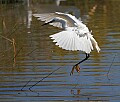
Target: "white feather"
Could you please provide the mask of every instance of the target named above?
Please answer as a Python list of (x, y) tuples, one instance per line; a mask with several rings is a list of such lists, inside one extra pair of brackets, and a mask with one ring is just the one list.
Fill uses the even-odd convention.
[(99, 47), (96, 41), (93, 37), (94, 36), (90, 36), (90, 39), (92, 43), (96, 49), (98, 53), (99, 53), (101, 49)]
[[(63, 49), (69, 50), (76, 51), (78, 50), (83, 51), (87, 53), (90, 53), (92, 49), (93, 51), (93, 45), (99, 53), (100, 49), (96, 41), (91, 34), (91, 33), (86, 25), (81, 22), (83, 21), (81, 21), (74, 16), (73, 16), (70, 14), (63, 13), (59, 12), (55, 12), (55, 13), (36, 14), (33, 14), (33, 16), (38, 17), (38, 20), (45, 21), (45, 23), (49, 23), (49, 24), (57, 27), (62, 28), (65, 30), (63, 31), (62, 31), (53, 35), (49, 36), (53, 39), (53, 42), (56, 42), (56, 46), (57, 45)], [(55, 22), (50, 22), (53, 21)]]
[(85, 53), (90, 53), (92, 48), (90, 44), (91, 43), (90, 39), (89, 41), (85, 35), (85, 37), (81, 37), (77, 36), (75, 32), (71, 31), (64, 31), (60, 32), (50, 36), (52, 40), (53, 38), (55, 43), (56, 41), (56, 45), (57, 45), (63, 49), (68, 50), (76, 51), (79, 50), (87, 52)]

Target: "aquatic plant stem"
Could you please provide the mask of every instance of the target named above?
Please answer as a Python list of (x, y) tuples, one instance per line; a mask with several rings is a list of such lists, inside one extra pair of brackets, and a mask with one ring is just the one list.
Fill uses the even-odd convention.
[(114, 61), (117, 54), (115, 54), (112, 61), (108, 70), (107, 75), (108, 80), (110, 80), (109, 76), (110, 70), (112, 66)]
[(31, 89), (39, 83), (43, 81), (43, 80), (47, 78), (51, 75), (56, 71), (60, 69), (62, 67), (60, 67), (54, 70), (46, 76), (42, 78), (42, 79), (38, 81), (33, 85), (30, 87), (29, 86), (29, 90), (33, 92)]

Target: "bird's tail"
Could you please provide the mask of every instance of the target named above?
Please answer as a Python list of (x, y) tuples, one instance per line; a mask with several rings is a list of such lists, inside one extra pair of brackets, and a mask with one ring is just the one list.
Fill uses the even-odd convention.
[(91, 43), (90, 39), (86, 38), (88, 37), (86, 36), (81, 37), (77, 35), (74, 31), (63, 31), (61, 32), (60, 32), (50, 36), (51, 38), (52, 40), (53, 38), (53, 42), (56, 42), (56, 46), (57, 45), (63, 49), (68, 50), (77, 51), (78, 50), (83, 51), (87, 53), (88, 53), (92, 52), (90, 51), (93, 50), (92, 41)]
[(95, 39), (94, 39), (92, 35), (90, 36), (89, 36), (92, 43), (96, 49), (98, 53), (99, 53), (101, 49), (99, 47)]

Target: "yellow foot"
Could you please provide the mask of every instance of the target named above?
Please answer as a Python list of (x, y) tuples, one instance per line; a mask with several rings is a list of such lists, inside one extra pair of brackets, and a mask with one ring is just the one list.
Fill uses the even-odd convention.
[(70, 75), (73, 75), (74, 71), (75, 68), (78, 73), (80, 72), (80, 68), (79, 65), (74, 65), (71, 72), (70, 71)]

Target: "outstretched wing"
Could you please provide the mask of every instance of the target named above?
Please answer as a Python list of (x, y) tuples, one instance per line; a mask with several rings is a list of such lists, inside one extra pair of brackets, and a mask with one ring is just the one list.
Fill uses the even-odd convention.
[(55, 41), (56, 45), (57, 45), (61, 48), (67, 50), (78, 51), (82, 51), (88, 53), (92, 52), (90, 51), (93, 50), (93, 46), (91, 41), (87, 36), (83, 36), (79, 37), (74, 31), (62, 31), (60, 32), (50, 36), (51, 38), (51, 40), (52, 38), (54, 43)]
[[(51, 20), (57, 17), (59, 17), (67, 21), (68, 22), (66, 22), (68, 27), (74, 27), (82, 22), (79, 20), (74, 16), (70, 14), (63, 13), (59, 12), (54, 12), (56, 13), (51, 13), (37, 14), (33, 14), (33, 16), (38, 18), (38, 20), (44, 21), (46, 23), (50, 22)], [(57, 27), (62, 28), (62, 24), (59, 22), (54, 22), (52, 23), (49, 24)]]

